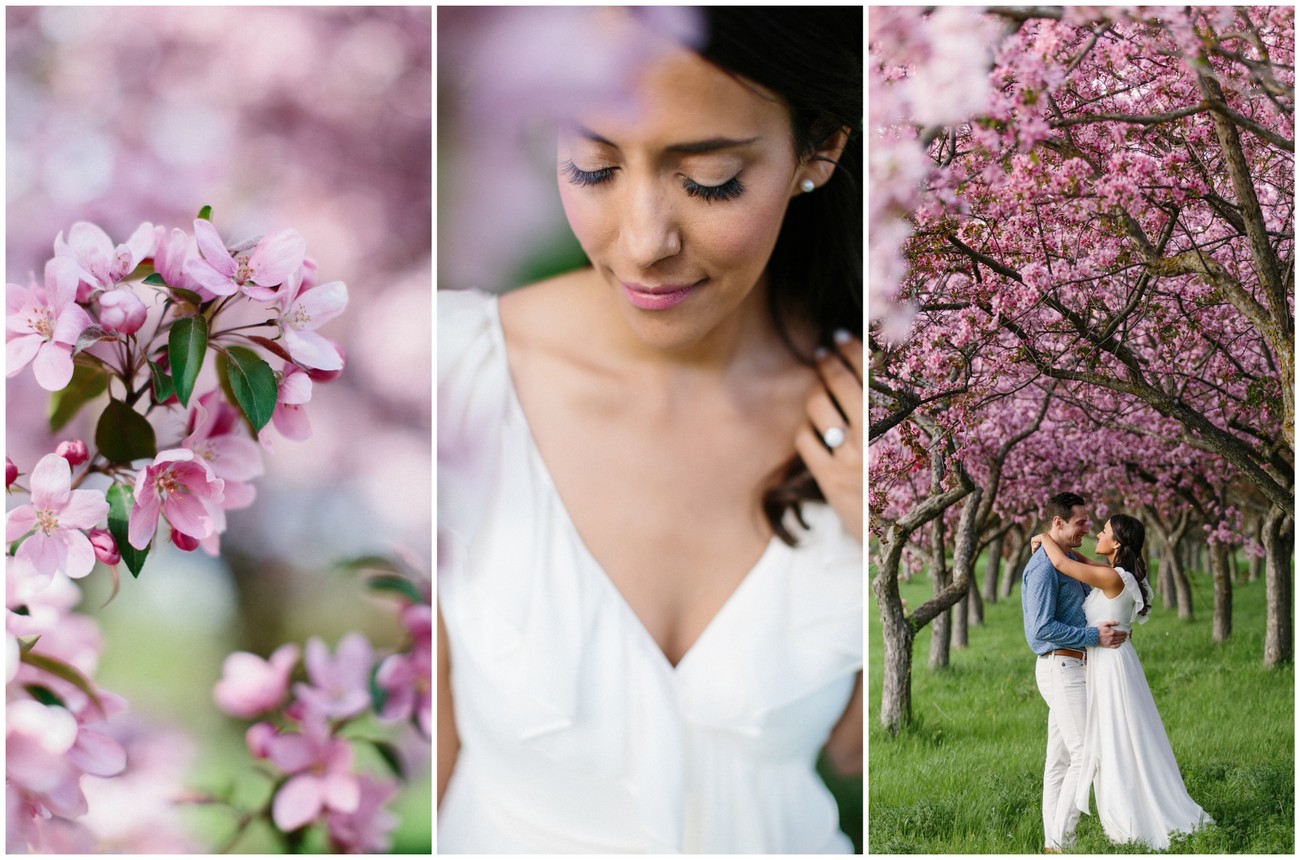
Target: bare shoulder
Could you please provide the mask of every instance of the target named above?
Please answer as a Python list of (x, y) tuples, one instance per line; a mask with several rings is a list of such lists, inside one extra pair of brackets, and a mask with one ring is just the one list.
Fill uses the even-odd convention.
[(594, 272), (589, 269), (579, 269), (521, 287), (504, 294), (499, 302), (502, 324), (509, 339), (517, 342), (525, 349), (545, 340), (563, 340), (577, 323), (575, 317), (581, 316), (585, 295), (589, 292)]

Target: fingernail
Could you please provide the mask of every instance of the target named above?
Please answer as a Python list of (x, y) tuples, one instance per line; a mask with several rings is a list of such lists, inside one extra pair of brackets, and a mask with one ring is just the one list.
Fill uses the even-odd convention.
[(840, 345), (847, 345), (852, 339), (852, 335), (846, 330), (842, 329), (838, 329), (833, 332), (833, 337), (836, 343)]

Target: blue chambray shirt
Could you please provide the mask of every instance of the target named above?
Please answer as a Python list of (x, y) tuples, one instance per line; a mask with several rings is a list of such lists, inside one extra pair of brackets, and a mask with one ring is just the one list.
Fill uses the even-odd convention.
[(1031, 557), (1023, 573), (1022, 596), (1025, 635), (1030, 648), (1039, 656), (1057, 648), (1083, 649), (1098, 644), (1099, 632), (1097, 628), (1087, 626), (1083, 604), (1091, 589), (1088, 585), (1064, 575), (1055, 569), (1045, 551), (1041, 547)]

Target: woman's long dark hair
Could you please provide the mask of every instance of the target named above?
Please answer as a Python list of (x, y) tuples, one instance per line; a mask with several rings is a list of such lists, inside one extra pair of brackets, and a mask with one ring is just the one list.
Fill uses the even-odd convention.
[[(770, 309), (781, 338), (796, 357), (810, 366), (814, 358), (797, 348), (791, 335), (791, 323), (812, 328), (818, 345), (831, 348), (833, 332), (842, 328), (861, 338), (863, 327), (862, 207), (863, 117), (862, 7), (744, 7), (707, 7), (708, 41), (700, 55), (728, 72), (750, 80), (781, 96), (789, 110), (796, 153), (800, 158), (815, 157), (814, 153), (840, 129), (850, 136), (829, 182), (811, 193), (796, 195), (791, 201), (768, 267)], [(804, 527), (800, 504), (825, 498), (798, 455), (778, 471), (762, 499), (763, 512), (776, 534), (789, 545), (797, 541), (785, 524), (785, 513), (790, 510)]]
[(1115, 514), (1109, 518), (1112, 533), (1118, 546), (1114, 561), (1114, 566), (1126, 570), (1134, 576), (1143, 592), (1144, 598), (1144, 608), (1138, 613), (1145, 616), (1150, 612), (1152, 592), (1149, 586), (1147, 567), (1142, 555), (1145, 538), (1145, 529), (1142, 523), (1134, 517), (1122, 514)]

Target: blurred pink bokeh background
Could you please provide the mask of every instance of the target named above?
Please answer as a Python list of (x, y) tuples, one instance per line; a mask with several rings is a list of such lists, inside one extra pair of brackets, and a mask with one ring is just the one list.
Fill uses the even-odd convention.
[[(266, 653), (277, 643), (320, 636), (332, 645), (345, 630), (360, 629), (382, 649), (400, 640), (393, 602), (367, 598), (358, 579), (330, 569), (345, 556), (399, 550), (426, 573), (432, 566), (432, 332), (431, 207), (432, 10), (427, 7), (7, 8), (6, 280), (24, 283), (52, 256), (53, 238), (79, 220), (94, 221), (120, 243), (143, 221), (189, 230), (200, 206), (212, 205), (215, 225), (228, 242), (292, 227), (301, 232), (323, 280), (344, 280), (351, 296), (347, 312), (320, 331), (345, 349), (349, 363), (341, 379), (316, 388), (308, 409), (314, 435), (304, 443), (275, 438), (253, 508), (231, 512), (219, 559), (157, 546), (138, 581), (126, 576), (116, 601), (96, 612), (108, 592), (102, 567), (81, 583), (88, 595), (82, 606), (104, 626), (106, 646), (100, 681), (129, 698), (134, 713), (178, 724), (208, 747), (225, 734), (225, 753), (205, 752), (207, 772), (249, 770), (234, 724), (214, 711), (210, 698), (223, 655), (236, 648)], [(47, 433), (47, 395), (27, 371), (6, 381), (5, 450), (25, 473), (63, 438), (92, 439), (95, 410), (89, 408), (55, 437)], [(397, 850), (428, 850), (430, 795), (413, 792)], [(130, 798), (104, 796), (100, 809), (129, 812)], [(219, 840), (225, 822), (202, 826), (206, 840)], [(405, 750), (427, 760), (428, 745)], [(180, 841), (163, 850), (195, 850)]]

